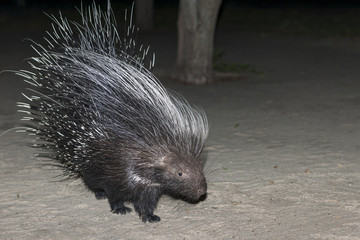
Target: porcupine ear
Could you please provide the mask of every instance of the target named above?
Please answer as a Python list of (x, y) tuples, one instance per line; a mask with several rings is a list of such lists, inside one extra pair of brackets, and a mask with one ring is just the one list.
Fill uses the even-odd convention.
[(169, 159), (167, 158), (171, 156), (163, 156), (161, 157), (156, 161), (156, 165), (161, 167), (165, 167), (167, 164), (166, 165), (166, 160)]
[(171, 168), (171, 161), (172, 163), (171, 159), (175, 156), (172, 154), (168, 154), (170, 155), (166, 155), (159, 158), (155, 163), (155, 167), (161, 168), (164, 169), (164, 168), (167, 169)]

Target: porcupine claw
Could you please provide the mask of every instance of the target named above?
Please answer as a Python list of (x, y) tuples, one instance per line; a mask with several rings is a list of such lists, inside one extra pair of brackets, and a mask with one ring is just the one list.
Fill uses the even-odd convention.
[(129, 213), (133, 210), (131, 208), (123, 206), (124, 207), (114, 209), (112, 212), (118, 214), (124, 214)]
[(147, 221), (151, 223), (158, 222), (162, 219), (160, 217), (156, 215), (151, 215), (149, 214), (141, 217), (143, 222), (145, 223)]
[(133, 210), (131, 208), (127, 207), (122, 204), (114, 204), (116, 205), (112, 206), (112, 212), (116, 214), (124, 214), (129, 213)]

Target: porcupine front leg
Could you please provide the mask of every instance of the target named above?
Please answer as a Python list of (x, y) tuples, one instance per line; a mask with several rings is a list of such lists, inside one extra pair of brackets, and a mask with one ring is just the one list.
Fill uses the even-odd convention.
[(156, 207), (161, 194), (160, 190), (159, 189), (150, 187), (138, 192), (133, 202), (135, 210), (139, 215), (143, 222), (158, 222), (161, 220), (159, 216), (153, 214), (154, 211)]

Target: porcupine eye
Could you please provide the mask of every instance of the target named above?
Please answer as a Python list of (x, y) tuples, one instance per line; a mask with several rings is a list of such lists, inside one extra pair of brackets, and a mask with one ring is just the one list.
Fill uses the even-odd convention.
[(184, 174), (180, 172), (179, 171), (178, 175), (181, 176)]

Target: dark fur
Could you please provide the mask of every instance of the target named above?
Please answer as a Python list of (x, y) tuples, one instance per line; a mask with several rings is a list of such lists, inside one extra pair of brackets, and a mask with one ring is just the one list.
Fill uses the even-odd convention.
[[(107, 147), (101, 147), (102, 151), (108, 149), (106, 152), (99, 153), (99, 157), (94, 159), (82, 172), (82, 178), (86, 186), (94, 192), (97, 199), (102, 199), (107, 197), (113, 213), (124, 214), (132, 210), (124, 206), (124, 202), (132, 202), (136, 211), (144, 222), (156, 222), (161, 219), (153, 213), (157, 205), (158, 200), (163, 193), (193, 201), (197, 200), (202, 196), (206, 194), (207, 186), (200, 162), (196, 159), (187, 158), (185, 159), (180, 159), (176, 156), (170, 156), (158, 163), (158, 155), (149, 156), (147, 151), (143, 151), (136, 152), (127, 150), (121, 151), (107, 148), (113, 147), (114, 143), (112, 143)], [(145, 180), (149, 180), (148, 184), (134, 181), (129, 174), (129, 169)], [(183, 176), (178, 176), (180, 172)]]

